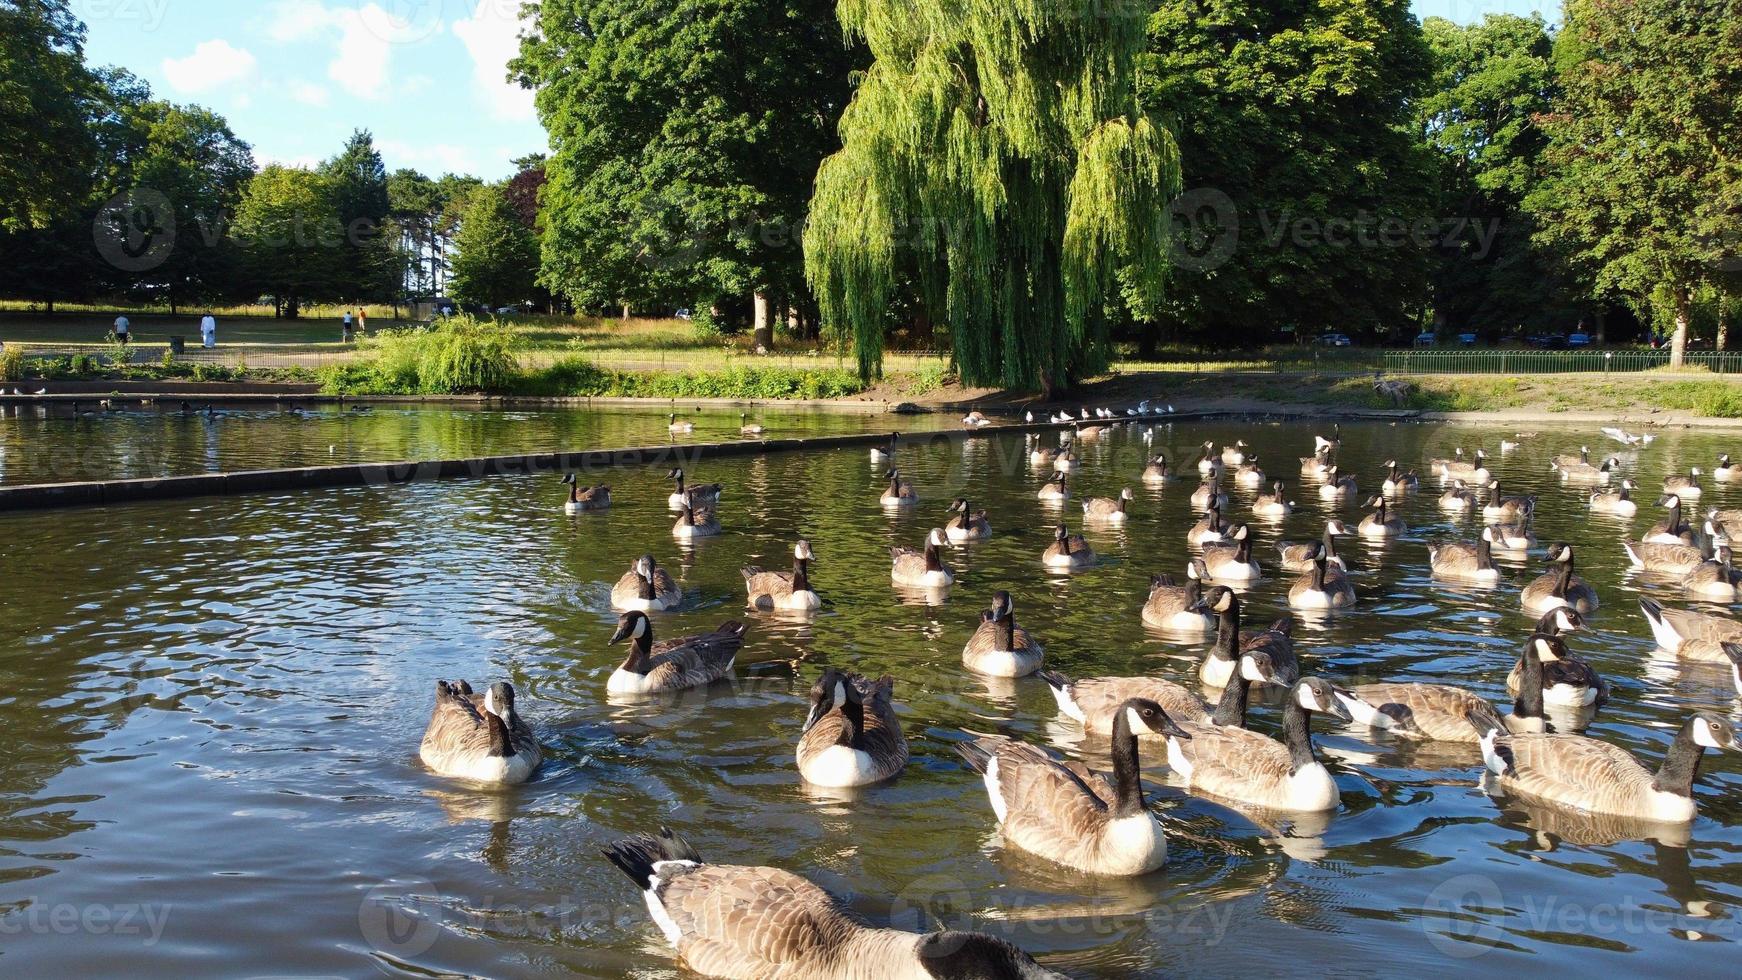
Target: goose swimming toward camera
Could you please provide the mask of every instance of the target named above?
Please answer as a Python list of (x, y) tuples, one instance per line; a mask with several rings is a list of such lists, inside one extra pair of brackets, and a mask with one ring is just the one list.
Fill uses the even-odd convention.
[(1028, 450), (1030, 464), (1037, 468), (1052, 469), (1060, 451), (1056, 448), (1044, 447), (1040, 445), (1038, 436), (1031, 434)]
[(1453, 481), (1453, 486), (1442, 494), (1438, 501), (1438, 508), (1444, 511), (1461, 513), (1470, 511), (1478, 506), (1479, 500), (1476, 494), (1461, 479)]
[(1525, 657), (1528, 666), (1511, 715), (1503, 716), (1486, 700), (1456, 685), (1417, 683), (1381, 683), (1360, 685), (1335, 693), (1356, 724), (1390, 732), (1401, 739), (1477, 743), (1480, 728), (1497, 727), (1512, 733), (1534, 733), (1549, 730), (1544, 713), (1542, 664), (1534, 652), (1534, 643), (1527, 643)]
[(674, 434), (689, 434), (694, 432), (695, 428), (694, 424), (686, 420), (680, 421), (675, 413), (668, 415), (669, 424), (667, 429)]
[(1092, 497), (1081, 502), (1085, 520), (1100, 523), (1124, 523), (1128, 516), (1128, 504), (1133, 498), (1133, 492), (1125, 487), (1117, 498)]
[(763, 425), (750, 423), (748, 413), (741, 413), (740, 418), (740, 427), (739, 431), (741, 435), (752, 436), (760, 436), (765, 434), (767, 430)]
[(616, 610), (669, 611), (678, 607), (682, 600), (681, 588), (669, 573), (658, 565), (652, 555), (644, 555), (635, 561), (631, 568), (620, 578), (611, 591), (611, 604)]
[(1384, 538), (1400, 536), (1406, 533), (1406, 525), (1402, 518), (1390, 512), (1385, 497), (1377, 494), (1368, 501), (1368, 506), (1374, 508), (1373, 512), (1364, 517), (1358, 526), (1358, 531), (1363, 537)]
[(420, 759), (438, 775), (472, 780), (481, 783), (506, 785), (522, 783), (529, 779), (542, 760), (542, 750), (532, 731), (516, 713), (514, 688), (504, 681), (491, 685), (482, 696), (476, 695), (467, 681), (437, 681), (435, 706), (420, 745)]
[(1501, 577), (1500, 570), (1492, 562), (1492, 549), (1498, 530), (1490, 525), (1482, 530), (1475, 545), (1455, 541), (1429, 545), (1430, 566), (1434, 576), (1486, 584), (1496, 584)]
[(727, 622), (711, 633), (680, 638), (656, 643), (651, 622), (644, 612), (631, 611), (623, 614), (610, 643), (629, 642), (630, 652), (608, 680), (607, 691), (612, 694), (650, 694), (704, 686), (725, 677), (731, 672), (746, 629), (743, 623)]
[(892, 563), (892, 583), (898, 586), (921, 588), (942, 588), (954, 584), (954, 574), (940, 562), (940, 549), (946, 546), (946, 538), (942, 529), (933, 529), (928, 536), (923, 550), (903, 547), (892, 548), (890, 552)]
[(1202, 477), (1218, 476), (1222, 473), (1224, 466), (1213, 442), (1207, 441), (1201, 446), (1201, 457), (1197, 464), (1197, 469)]
[(1070, 441), (1063, 444), (1053, 461), (1053, 470), (1061, 475), (1075, 472), (1079, 469), (1080, 463), (1075, 441)]
[(994, 595), (990, 610), (982, 614), (980, 623), (963, 648), (962, 661), (965, 667), (978, 674), (1008, 678), (1025, 677), (1040, 669), (1044, 656), (1044, 649), (1039, 641), (1015, 622), (1013, 601), (1008, 592), (1001, 590)]
[(1727, 617), (1689, 610), (1668, 609), (1654, 599), (1642, 598), (1639, 604), (1659, 648), (1684, 659), (1717, 663), (1730, 662), (1723, 648), (1727, 644), (1742, 643), (1742, 622)]
[(919, 499), (916, 489), (911, 482), (902, 479), (898, 470), (891, 469), (886, 474), (887, 483), (879, 502), (885, 507), (906, 507), (916, 505)]
[(1067, 484), (1067, 474), (1058, 471), (1037, 490), (1037, 498), (1046, 503), (1061, 504), (1069, 499), (1069, 490)]
[(1188, 544), (1200, 547), (1210, 543), (1225, 541), (1230, 527), (1223, 518), (1219, 506), (1213, 506), (1207, 509), (1203, 517), (1187, 532), (1186, 539)]
[(1112, 779), (1079, 763), (1056, 761), (1039, 748), (1001, 736), (969, 734), (972, 740), (954, 746), (969, 767), (982, 775), (1002, 835), (1007, 844), (1077, 871), (1104, 876), (1135, 876), (1158, 870), (1166, 861), (1166, 841), (1159, 820), (1146, 808), (1141, 785), (1137, 735), (1162, 733), (1188, 742), (1193, 737), (1173, 722), (1156, 702), (1140, 698), (1121, 703), (1115, 714), (1111, 742)]
[(1243, 524), (1233, 528), (1222, 542), (1206, 542), (1203, 547), (1203, 561), (1212, 578), (1229, 581), (1252, 582), (1263, 577), (1259, 564), (1253, 559), (1250, 527)]
[(893, 707), (893, 678), (885, 676), (876, 681), (830, 668), (824, 671), (811, 689), (809, 710), (797, 749), (798, 772), (807, 784), (829, 788), (852, 788), (890, 780), (906, 766), (910, 752)]
[(569, 488), (569, 493), (564, 505), (564, 513), (575, 514), (580, 512), (607, 509), (611, 504), (611, 491), (609, 485), (599, 485), (583, 489), (579, 484), (576, 475), (571, 473), (564, 476), (563, 481)]
[(1345, 569), (1347, 565), (1337, 553), (1334, 538), (1338, 536), (1351, 536), (1353, 532), (1338, 518), (1327, 521), (1323, 536), (1319, 542), (1282, 542), (1278, 544), (1281, 570), (1299, 572), (1311, 571), (1313, 565), (1315, 545), (1322, 545), (1327, 561)]
[(802, 978), (809, 980), (1064, 980), (1009, 943), (989, 935), (948, 931), (919, 934), (871, 927), (830, 894), (804, 878), (776, 868), (707, 864), (687, 841), (663, 828), (658, 836), (642, 835), (615, 842), (602, 853), (642, 891), (650, 915), (686, 967), (702, 976), (726, 978)]
[(1242, 440), (1238, 440), (1232, 445), (1224, 446), (1221, 451), (1221, 460), (1224, 466), (1238, 466), (1246, 462), (1248, 458), (1246, 451), (1248, 445)]
[(1152, 576), (1149, 595), (1141, 612), (1142, 621), (1152, 627), (1166, 630), (1200, 632), (1214, 628), (1215, 620), (1203, 606), (1203, 581), (1209, 577), (1201, 559), (1195, 559), (1187, 566), (1185, 586), (1178, 585), (1170, 574)]
[(1386, 462), (1387, 475), (1382, 485), (1383, 491), (1388, 494), (1404, 494), (1413, 492), (1419, 489), (1420, 481), (1419, 476), (1412, 470), (1406, 472), (1399, 469), (1398, 462), (1394, 459)]
[(673, 527), (673, 536), (681, 540), (692, 540), (719, 535), (721, 529), (716, 512), (712, 507), (694, 506), (687, 503), (680, 508), (680, 515)]
[(1702, 470), (1698, 467), (1692, 467), (1688, 475), (1673, 475), (1663, 480), (1663, 488), (1666, 493), (1672, 493), (1685, 500), (1697, 500), (1703, 493), (1698, 479), (1702, 474)]
[(1189, 502), (1192, 508), (1200, 512), (1205, 512), (1212, 509), (1225, 510), (1230, 502), (1226, 493), (1220, 489), (1219, 480), (1213, 478), (1201, 484), (1193, 493)]
[(1304, 610), (1322, 610), (1342, 608), (1356, 604), (1357, 596), (1352, 584), (1340, 566), (1331, 566), (1321, 544), (1315, 542), (1311, 547), (1315, 549), (1311, 570), (1305, 573), (1291, 586), (1288, 597), (1289, 607)]
[(1321, 812), (1337, 809), (1341, 798), (1331, 774), (1313, 753), (1309, 721), (1313, 714), (1327, 714), (1349, 722), (1350, 715), (1330, 683), (1320, 678), (1306, 678), (1295, 683), (1290, 689), (1284, 710), (1282, 742), (1246, 729), (1229, 726), (1182, 725), (1191, 738), (1168, 738), (1168, 764), (1194, 791), (1225, 799), (1281, 810), (1301, 812)]
[(953, 542), (962, 542), (984, 540), (992, 536), (992, 528), (989, 522), (986, 510), (973, 511), (968, 501), (964, 498), (956, 498), (948, 512), (957, 515), (946, 523), (945, 530), (947, 537)]
[(1288, 517), (1293, 511), (1295, 503), (1287, 498), (1285, 484), (1281, 482), (1275, 482), (1271, 493), (1258, 495), (1253, 504), (1253, 514), (1257, 517), (1270, 520), (1277, 520)]
[(1056, 527), (1053, 541), (1042, 554), (1042, 561), (1047, 567), (1057, 569), (1083, 569), (1095, 565), (1098, 559), (1095, 553), (1082, 536), (1069, 533), (1067, 525), (1061, 524)]
[(1352, 475), (1342, 475), (1338, 466), (1332, 465), (1326, 471), (1324, 475), (1325, 482), (1319, 487), (1319, 496), (1322, 500), (1333, 501), (1343, 501), (1359, 493), (1356, 477)]
[(1158, 453), (1149, 460), (1142, 474), (1143, 483), (1150, 485), (1165, 484), (1170, 476), (1168, 457), (1164, 454)]
[(675, 481), (676, 489), (668, 498), (668, 507), (674, 511), (679, 510), (687, 503), (694, 506), (705, 507), (717, 506), (722, 493), (722, 485), (718, 483), (694, 486), (687, 485), (685, 473), (682, 468), (675, 468), (668, 472), (667, 479)]
[(794, 563), (791, 572), (767, 571), (753, 565), (740, 570), (745, 580), (749, 606), (763, 610), (809, 611), (821, 608), (820, 596), (814, 591), (808, 578), (808, 566), (815, 556), (808, 541), (799, 539), (793, 550)]
[(1515, 663), (1507, 678), (1507, 690), (1516, 696), (1530, 684), (1528, 658), (1534, 655), (1541, 663), (1542, 696), (1546, 704), (1561, 707), (1601, 706), (1607, 702), (1609, 690), (1607, 683), (1588, 662), (1570, 652), (1561, 636), (1537, 633), (1529, 637), (1527, 654)]
[[(1230, 588), (1217, 586), (1206, 592), (1204, 601), (1206, 609), (1217, 617), (1217, 637), (1199, 668), (1199, 678), (1207, 685), (1217, 688), (1226, 687), (1238, 668), (1246, 681), (1288, 686), (1300, 678), (1300, 671), (1291, 635), (1293, 617), (1283, 617), (1263, 632), (1244, 632), (1240, 631), (1241, 601)], [(1242, 666), (1241, 657), (1263, 653), (1274, 672), (1268, 676), (1257, 676)]]
[(1532, 496), (1503, 496), (1499, 480), (1490, 480), (1486, 486), (1488, 493), (1488, 502), (1483, 506), (1482, 514), (1485, 519), (1492, 522), (1528, 521), (1533, 517), (1537, 499)]
[(1679, 495), (1671, 493), (1661, 496), (1656, 504), (1668, 510), (1666, 517), (1655, 524), (1645, 532), (1641, 539), (1643, 543), (1677, 543), (1690, 545), (1695, 544), (1693, 530), (1683, 517), (1682, 499)]
[(1638, 505), (1631, 497), (1631, 493), (1638, 487), (1631, 479), (1623, 479), (1617, 489), (1601, 492), (1593, 492), (1589, 500), (1589, 507), (1592, 512), (1621, 517), (1634, 517), (1638, 511)]
[(1526, 585), (1521, 596), (1522, 607), (1526, 612), (1539, 615), (1561, 606), (1569, 606), (1582, 614), (1588, 614), (1598, 608), (1599, 600), (1594, 588), (1574, 574), (1574, 553), (1571, 544), (1558, 543), (1551, 546), (1546, 557), (1552, 570)]
[(1664, 823), (1690, 823), (1698, 813), (1691, 789), (1705, 748), (1737, 751), (1736, 735), (1728, 720), (1702, 713), (1690, 717), (1672, 742), (1660, 767), (1654, 774), (1633, 755), (1614, 745), (1586, 736), (1567, 734), (1508, 735), (1488, 721), (1478, 730), (1485, 763), (1506, 792), (1590, 813), (1610, 814)]
[(1261, 487), (1266, 479), (1265, 473), (1258, 464), (1256, 455), (1249, 455), (1245, 461), (1236, 467), (1234, 481), (1236, 486), (1251, 488)]

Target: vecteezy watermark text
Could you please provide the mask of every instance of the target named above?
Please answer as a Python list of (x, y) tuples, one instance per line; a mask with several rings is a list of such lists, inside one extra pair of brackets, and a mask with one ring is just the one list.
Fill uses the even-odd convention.
[(32, 900), (25, 907), (0, 916), (0, 936), (38, 935), (47, 936), (70, 936), (74, 935), (136, 937), (142, 938), (146, 947), (153, 946), (161, 939), (170, 914), (170, 905), (154, 903), (116, 903), (112, 904), (42, 903)]

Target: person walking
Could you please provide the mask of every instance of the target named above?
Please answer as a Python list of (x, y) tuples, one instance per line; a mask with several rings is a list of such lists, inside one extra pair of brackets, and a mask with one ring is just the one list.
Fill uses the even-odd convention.
[(130, 322), (128, 317), (123, 315), (117, 317), (114, 322), (113, 328), (115, 340), (120, 344), (124, 346), (130, 342)]
[(354, 325), (353, 312), (350, 310), (346, 310), (342, 318), (342, 338), (344, 342), (350, 342), (353, 338), (353, 329)]
[(206, 313), (200, 321), (200, 329), (203, 347), (207, 349), (215, 349), (216, 320), (212, 314)]
[(367, 323), (366, 308), (360, 307), (357, 312), (357, 328), (360, 335), (367, 336)]

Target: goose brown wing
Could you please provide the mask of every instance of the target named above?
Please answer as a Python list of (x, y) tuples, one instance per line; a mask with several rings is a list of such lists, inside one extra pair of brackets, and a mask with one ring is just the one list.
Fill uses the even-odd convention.
[(1193, 737), (1189, 740), (1170, 740), (1170, 751), (1178, 751), (1192, 766), (1190, 781), (1193, 786), (1218, 796), (1253, 802), (1261, 802), (1284, 786), (1290, 774), (1291, 759), (1286, 746), (1270, 737), (1245, 729), (1222, 726), (1181, 724)]
[(1086, 719), (1085, 726), (1091, 731), (1104, 734), (1111, 731), (1115, 713), (1124, 702), (1133, 698), (1146, 698), (1159, 704), (1170, 718), (1177, 720), (1207, 720), (1210, 710), (1199, 697), (1177, 683), (1158, 678), (1134, 676), (1089, 678), (1078, 680), (1070, 685), (1070, 694)]
[(1658, 610), (1658, 615), (1676, 634), (1686, 640), (1709, 640), (1714, 642), (1742, 640), (1742, 622), (1719, 616), (1681, 609), (1665, 608)]
[(1606, 742), (1578, 735), (1529, 735), (1513, 735), (1509, 740), (1514, 773), (1506, 778), (1507, 785), (1527, 794), (1599, 810), (1608, 808), (1602, 803), (1623, 794), (1629, 795), (1652, 782), (1652, 774), (1629, 753)]
[(1002, 832), (1025, 850), (1049, 856), (1059, 851), (1061, 843), (1094, 840), (1107, 819), (1113, 789), (1104, 778), (1079, 763), (1066, 763), (1055, 760), (1033, 745), (1001, 739), (993, 751), (998, 764), (998, 783), (1007, 810)]
[(671, 879), (661, 885), (658, 897), (680, 934), (678, 951), (690, 968), (710, 977), (756, 978), (783, 975), (797, 964), (822, 957), (855, 929), (857, 925), (824, 890), (796, 875), (775, 868), (705, 865), (672, 873)]
[(742, 644), (745, 627), (741, 623), (732, 622), (724, 625), (712, 633), (656, 643), (651, 652), (652, 665), (647, 674), (650, 682), (664, 684), (682, 681), (677, 686), (704, 684), (723, 676), (731, 667)]

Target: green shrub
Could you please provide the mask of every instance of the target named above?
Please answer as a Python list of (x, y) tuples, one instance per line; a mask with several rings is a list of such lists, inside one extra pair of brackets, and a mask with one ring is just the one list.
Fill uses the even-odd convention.
[(1694, 408), (1700, 416), (1715, 418), (1742, 418), (1742, 388), (1729, 383), (1718, 382), (1707, 384), (1696, 400)]
[(0, 352), (0, 381), (18, 381), (23, 380), (25, 371), (25, 362), (24, 349), (13, 343)]
[(323, 372), (322, 383), (337, 393), (366, 394), (452, 394), (501, 391), (510, 387), (517, 376), (513, 334), (506, 326), (493, 322), (481, 322), (469, 317), (456, 317), (430, 327), (384, 332), (363, 342), (364, 357), (338, 370)]
[(535, 396), (674, 398), (717, 398), (743, 400), (825, 399), (845, 397), (863, 392), (865, 386), (854, 372), (833, 369), (801, 370), (782, 368), (735, 367), (721, 372), (690, 372), (669, 374), (620, 372), (600, 368), (582, 358), (570, 356), (522, 377), (512, 390), (519, 394)]
[(905, 388), (904, 393), (911, 396), (922, 396), (936, 391), (944, 387), (950, 379), (948, 362), (938, 361), (924, 366), (914, 375), (912, 381)]
[(77, 376), (88, 376), (97, 372), (97, 362), (93, 355), (83, 353), (72, 355), (67, 363), (67, 369), (70, 374)]

